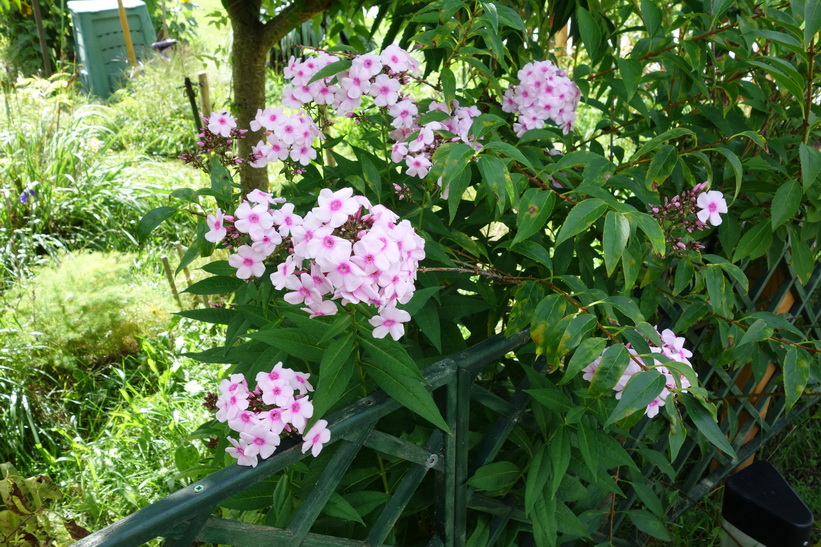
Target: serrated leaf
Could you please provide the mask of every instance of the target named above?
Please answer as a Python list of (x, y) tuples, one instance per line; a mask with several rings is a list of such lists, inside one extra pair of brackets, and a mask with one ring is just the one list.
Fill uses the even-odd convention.
[[(815, 148), (808, 146), (803, 143), (799, 143), (799, 153), (802, 176), (802, 186), (805, 193), (809, 191), (810, 187), (819, 180), (819, 175), (821, 175), (821, 152)], [(814, 2), (808, 2), (808, 4), (818, 4)], [(818, 8), (817, 12), (821, 12), (821, 8)]]
[(365, 526), (365, 523), (354, 507), (344, 498), (339, 493), (334, 492), (329, 499), (322, 511), (324, 514), (338, 518), (344, 521), (350, 521), (357, 522)]
[(753, 259), (763, 255), (769, 248), (772, 242), (772, 229), (770, 221), (763, 220), (743, 234), (737, 245), (731, 262), (736, 263), (745, 258)]
[(550, 469), (547, 445), (543, 443), (530, 460), (525, 487), (524, 505), (526, 517), (530, 514), (536, 502), (542, 495), (548, 479), (550, 475)]
[(821, 3), (811, 0), (807, 0), (805, 4), (804, 19), (805, 26), (804, 31), (804, 45), (808, 48), (810, 43), (821, 27)]
[(648, 511), (640, 510), (631, 510), (627, 512), (630, 519), (639, 530), (663, 541), (671, 541), (672, 539), (663, 521)]
[(790, 242), (791, 264), (803, 285), (808, 285), (816, 266), (816, 263), (811, 250), (809, 246), (803, 241), (799, 237), (791, 235)]
[(571, 455), (571, 446), (570, 439), (567, 426), (562, 426), (557, 429), (549, 444), (548, 452), (551, 465), (551, 476), (549, 493), (551, 497), (554, 497), (569, 466)]
[(664, 376), (655, 369), (641, 371), (630, 378), (616, 407), (605, 423), (606, 427), (631, 415), (639, 410), (644, 411), (649, 404), (656, 399), (665, 387), (666, 380)]
[(626, 213), (627, 216), (635, 221), (638, 227), (645, 235), (651, 243), (653, 253), (663, 256), (666, 251), (664, 233), (659, 224), (653, 217), (645, 213), (635, 212)]
[(764, 319), (757, 319), (746, 331), (736, 345), (741, 346), (750, 343), (762, 341), (771, 337), (774, 331), (767, 323)]
[(602, 41), (602, 33), (597, 22), (587, 9), (580, 6), (576, 7), (576, 19), (581, 37), (590, 59), (596, 59), (600, 50)]
[(575, 205), (568, 215), (566, 220), (560, 230), (555, 242), (555, 246), (588, 229), (594, 222), (598, 220), (607, 208), (607, 204), (599, 198), (590, 198)]
[(642, 77), (642, 65), (637, 61), (620, 57), (617, 60), (619, 71), (622, 78), (626, 92), (626, 98), (625, 102), (629, 103), (638, 88)]
[(450, 105), (456, 97), (456, 85), (455, 76), (449, 67), (443, 67), (440, 73), (440, 82), (442, 87), (445, 104)]
[(490, 195), (495, 196), (496, 207), (499, 213), (503, 213), (507, 206), (507, 194), (506, 189), (507, 185), (510, 181), (510, 176), (504, 163), (499, 159), (490, 155), (482, 154), (477, 161), (477, 166)]

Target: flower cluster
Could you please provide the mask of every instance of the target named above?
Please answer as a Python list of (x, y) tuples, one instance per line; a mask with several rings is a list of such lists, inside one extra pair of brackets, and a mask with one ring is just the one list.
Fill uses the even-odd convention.
[[(647, 406), (645, 414), (651, 418), (657, 415), (661, 406), (664, 406), (672, 391), (689, 388), (691, 384), (687, 378), (676, 371), (672, 370), (659, 360), (655, 360), (654, 369), (663, 375), (666, 379), (665, 386), (657, 397)], [(678, 337), (670, 329), (666, 329), (660, 333), (662, 344), (661, 348), (649, 342), (651, 353), (663, 355), (671, 360), (693, 367), (689, 359), (693, 353), (684, 347), (686, 341), (684, 337)], [(629, 364), (613, 388), (616, 393), (616, 399), (621, 399), (623, 391), (632, 376), (640, 372), (642, 368), (638, 363), (631, 359)], [(583, 378), (588, 381), (592, 381), (594, 375), (599, 368), (601, 356), (583, 369)], [(628, 350), (632, 355), (637, 356), (635, 350), (627, 344)]]
[(265, 128), (266, 141), (259, 141), (257, 145), (252, 148), (252, 155), (254, 159), (251, 163), (252, 167), (263, 168), (270, 162), (281, 161), (289, 158), (305, 167), (312, 160), (316, 159), (317, 153), (313, 146), (313, 142), (318, 138), (324, 137), (322, 132), (310, 117), (301, 111), (292, 115), (286, 114), (281, 107), (271, 107), (263, 109), (259, 109), (255, 118), (250, 123), (250, 129), (255, 132)]
[(420, 71), (416, 62), (404, 49), (392, 44), (379, 54), (370, 53), (353, 57), (350, 68), (333, 76), (308, 83), (321, 69), (339, 59), (323, 52), (318, 57), (301, 60), (292, 57), (283, 73), (291, 82), (283, 91), (283, 104), (295, 108), (311, 103), (330, 106), (339, 114), (349, 114), (360, 108), (364, 97), (370, 97), (375, 106), (383, 108), (391, 119), (393, 146), (391, 156), (394, 163), (405, 164), (409, 176), (424, 178), (430, 170), (432, 153), (447, 140), (462, 141), (478, 149), (480, 145), (471, 138), (468, 133), (473, 121), (481, 112), (475, 106), (463, 107), (455, 99), (451, 105), (434, 102), (429, 103), (427, 112), (440, 111), (449, 115), (442, 120), (420, 124), (421, 115), (419, 106), (412, 96), (401, 89)]
[(526, 64), (518, 73), (519, 85), (509, 87), (503, 98), (502, 111), (514, 113), (519, 117), (513, 127), (519, 137), (527, 131), (542, 128), (547, 120), (553, 120), (567, 134), (573, 127), (576, 117), (576, 110), (581, 94), (575, 83), (566, 76), (565, 72), (546, 60)]
[(226, 111), (212, 112), (211, 117), (203, 117), (202, 119), (206, 126), (198, 135), (198, 150), (193, 153), (184, 153), (179, 156), (185, 163), (206, 171), (210, 171), (210, 163), (205, 163), (212, 155), (218, 157), (225, 166), (242, 164), (244, 160), (235, 156), (233, 152), (233, 141), (239, 139), (243, 139), (248, 130), (237, 129), (236, 119)]
[(318, 455), (323, 445), (330, 440), (330, 432), (327, 428), (327, 421), (319, 420), (305, 433), (307, 422), (313, 415), (313, 404), (306, 393), (314, 390), (308, 380), (310, 375), (285, 368), (280, 361), (268, 372), (259, 372), (256, 377), (256, 387), (251, 390), (243, 374), (234, 374), (220, 383), (218, 397), (210, 393), (213, 404), (206, 405), (216, 411), (216, 420), (227, 424), (234, 431), (238, 433), (239, 440), (227, 437), (232, 446), (225, 450), (238, 461), (239, 465), (256, 467), (259, 458), (265, 459), (274, 453), (281, 441), (281, 437), (295, 433), (303, 435), (303, 454), (310, 449), (314, 457)]
[(722, 193), (718, 191), (706, 191), (707, 182), (703, 182), (670, 199), (664, 198), (663, 203), (656, 207), (651, 207), (651, 214), (665, 230), (667, 247), (673, 250), (694, 250), (698, 251), (704, 248), (698, 241), (675, 235), (678, 232), (691, 233), (708, 229), (710, 225), (717, 226), (721, 224), (722, 220), (720, 215), (728, 212), (727, 205)]
[(406, 304), (413, 295), (418, 263), (425, 257), (424, 242), (407, 220), (398, 221), (398, 215), (381, 205), (373, 205), (363, 196), (353, 195), (353, 189), (347, 188), (334, 192), (328, 188), (320, 191), (317, 205), (303, 217), (294, 212), (294, 205), (257, 190), (250, 193), (231, 216), (224, 215), (220, 210), (206, 218), (210, 230), (204, 236), (211, 242), (226, 241), (226, 247), (237, 250), (228, 260), (240, 279), (264, 276), (267, 258), (274, 256), (281, 258), (270, 278), (276, 290), (288, 289), (283, 299), (292, 304), (299, 305), (312, 317), (335, 314), (338, 310), (335, 300), (339, 300), (343, 305), (363, 303), (376, 307), (379, 313), (370, 319), (374, 337), (381, 338), (389, 334), (397, 341), (404, 333), (404, 323), (410, 320), (409, 314), (397, 308), (397, 304)]

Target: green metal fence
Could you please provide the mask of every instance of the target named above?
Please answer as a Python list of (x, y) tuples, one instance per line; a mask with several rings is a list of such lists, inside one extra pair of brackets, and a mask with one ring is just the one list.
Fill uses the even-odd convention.
[[(138, 545), (157, 537), (168, 538), (169, 544), (189, 545), (194, 541), (240, 545), (383, 545), (421, 484), (433, 483), (433, 520), (430, 524), (428, 545), (464, 545), (477, 523), (476, 514), (485, 514), (482, 544), (493, 545), (510, 526), (522, 530), (521, 544), (527, 543), (529, 524), (521, 505), (521, 496), (488, 497), (473, 491), (467, 482), (476, 470), (494, 460), (515, 430), (536, 429), (530, 414), (526, 379), (520, 381), (507, 400), (473, 382), (485, 368), (498, 363), (513, 363), (512, 352), (523, 349), (530, 341), (526, 331), (509, 338), (493, 337), (462, 353), (429, 366), (422, 373), (439, 400), (452, 435), (435, 429), (423, 443), (413, 443), (379, 430), (380, 421), (401, 406), (380, 391), (328, 417), (333, 442), (339, 445), (307, 498), (303, 500), (286, 526), (278, 528), (216, 518), (212, 514), (219, 504), (304, 458), (297, 440), (285, 440), (274, 456), (251, 468), (231, 465), (77, 542), (78, 547), (95, 545), (118, 546)], [(783, 397), (748, 397), (756, 383), (752, 378), (743, 384), (744, 369), (729, 371), (717, 366), (700, 372), (700, 381), (717, 396), (734, 402), (723, 406), (722, 430), (732, 439), (739, 458), (735, 461), (704, 441), (693, 428), (687, 431), (687, 441), (671, 467), (645, 459), (641, 474), (647, 477), (658, 475), (670, 484), (671, 499), (681, 500), (667, 514), (674, 518), (715, 487), (738, 465), (788, 424)], [(312, 533), (313, 526), (359, 452), (368, 449), (402, 460), (408, 469), (362, 540), (354, 540)], [(795, 300), (787, 318), (821, 340), (820, 265), (805, 287), (798, 282), (782, 252), (774, 268), (761, 274), (743, 300), (748, 310), (776, 309), (789, 292)], [(471, 416), (477, 417), (477, 408), (482, 416), (496, 416), (494, 422), (479, 444), (470, 448)], [(617, 537), (629, 534), (620, 532), (626, 512), (640, 500), (629, 488), (614, 513), (613, 527)], [(661, 422), (644, 419), (632, 429), (633, 440), (625, 447), (638, 450), (648, 429)], [(695, 354), (709, 332), (688, 333)], [(814, 402), (813, 396), (790, 411), (790, 418), (808, 410)], [(773, 274), (785, 277), (774, 292), (769, 291)], [(666, 435), (661, 435), (655, 450), (666, 450)], [(744, 441), (755, 427), (761, 431), (745, 445)], [(670, 309), (668, 315), (675, 318), (677, 310)], [(742, 413), (749, 415), (745, 422), (739, 418)]]

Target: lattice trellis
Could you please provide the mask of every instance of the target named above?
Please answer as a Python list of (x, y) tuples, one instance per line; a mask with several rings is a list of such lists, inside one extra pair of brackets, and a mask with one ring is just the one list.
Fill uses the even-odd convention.
[[(434, 429), (422, 446), (378, 430), (380, 420), (400, 408), (400, 404), (380, 392), (359, 401), (327, 418), (338, 446), (310, 494), (302, 502), (286, 527), (280, 528), (249, 524), (211, 516), (217, 505), (304, 458), (297, 441), (285, 441), (275, 455), (251, 469), (232, 465), (175, 493), (76, 543), (80, 547), (95, 545), (138, 545), (156, 537), (168, 537), (171, 544), (189, 545), (194, 541), (239, 545), (383, 545), (390, 536), (393, 527), (423, 483), (434, 489), (428, 545), (464, 545), (472, 533), (481, 538), (484, 545), (494, 545), (502, 537), (523, 544), (532, 541), (520, 496), (492, 497), (476, 494), (467, 482), (480, 467), (494, 461), (517, 427), (537, 430), (529, 408), (526, 377), (518, 383), (507, 401), (473, 381), (490, 365), (512, 362), (510, 355), (530, 342), (526, 332), (508, 339), (494, 337), (456, 356), (435, 363), (422, 372), (439, 399), (452, 435)], [(678, 490), (687, 493), (667, 515), (674, 518), (707, 493), (788, 423), (783, 398), (744, 396), (724, 412), (721, 427), (732, 440), (740, 458), (733, 460), (702, 440), (694, 429), (688, 429), (687, 439), (673, 465)], [(339, 538), (312, 532), (312, 528), (359, 451), (368, 449), (403, 460), (408, 468), (379, 515), (359, 539)], [(760, 275), (742, 300), (749, 311), (757, 311), (764, 301), (771, 312), (792, 298), (788, 319), (821, 340), (820, 265), (804, 287), (786, 261), (786, 252), (779, 257), (775, 268)], [(769, 385), (754, 379), (745, 366), (732, 371), (714, 366), (700, 373), (700, 380), (718, 398), (746, 395)], [(618, 505), (613, 527), (618, 538), (626, 514), (639, 500), (630, 489)], [(477, 446), (470, 448), (471, 419), (486, 419), (496, 417)], [(625, 446), (628, 450), (645, 445), (644, 434), (659, 421), (643, 419), (632, 431), (634, 439)], [(687, 334), (695, 354), (706, 340), (707, 331)], [(814, 403), (814, 399), (797, 404), (790, 415), (801, 414)], [(656, 464), (649, 463), (640, 471), (646, 477), (660, 472)], [(654, 449), (666, 451), (667, 437), (662, 434)], [(778, 382), (777, 364), (769, 372), (769, 383)], [(774, 275), (784, 275), (774, 291), (770, 289)], [(674, 318), (678, 310), (671, 309), (666, 311)]]

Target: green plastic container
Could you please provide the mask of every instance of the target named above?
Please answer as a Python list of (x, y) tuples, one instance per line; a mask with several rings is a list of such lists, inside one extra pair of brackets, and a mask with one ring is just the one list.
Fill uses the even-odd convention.
[[(129, 67), (123, 32), (120, 21), (117, 0), (73, 0), (66, 3), (72, 15), (73, 29), (79, 65), (80, 77), (84, 87), (89, 93), (105, 98), (122, 86)], [(138, 59), (152, 53), (151, 46), (156, 37), (146, 5), (142, 0), (123, 0), (135, 53)]]

